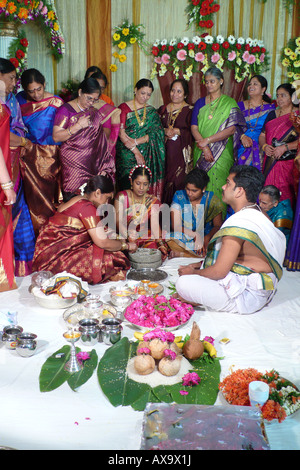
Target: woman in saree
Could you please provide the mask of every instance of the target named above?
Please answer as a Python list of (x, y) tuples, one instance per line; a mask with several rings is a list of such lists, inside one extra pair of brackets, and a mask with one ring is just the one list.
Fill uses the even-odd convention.
[(192, 154), (193, 138), (191, 132), (191, 120), (193, 107), (187, 103), (188, 91), (188, 84), (186, 80), (182, 79), (175, 79), (170, 86), (170, 104), (161, 106), (158, 110), (165, 133), (165, 146), (166, 150), (165, 163), (165, 180), (163, 202), (170, 205), (174, 194), (178, 190), (184, 189), (185, 179), (186, 174), (192, 169)]
[(173, 230), (168, 241), (168, 245), (171, 250), (171, 257), (205, 257), (208, 244), (213, 235), (218, 231), (222, 224), (223, 220), (222, 216), (223, 206), (219, 199), (211, 192), (206, 190), (209, 180), (207, 173), (203, 170), (199, 168), (195, 168), (185, 177), (185, 189), (177, 191), (174, 196), (171, 208), (171, 225)]
[(14, 273), (14, 255), (13, 232), (11, 205), (15, 203), (16, 199), (16, 194), (14, 190), (14, 186), (11, 180), (11, 166), (9, 142), (9, 136), (10, 132), (9, 127), (9, 114), (4, 105), (2, 105), (0, 100), (0, 140), (1, 144), (0, 149), (0, 227), (0, 292), (15, 289), (17, 288)]
[[(115, 176), (115, 159), (113, 150), (118, 136), (119, 128), (119, 110), (105, 103), (99, 110), (93, 106), (99, 99), (101, 91), (99, 83), (94, 78), (88, 78), (80, 84), (77, 98), (65, 104), (59, 108), (55, 116), (53, 132), (53, 138), (55, 142), (62, 142), (60, 149), (60, 160), (62, 172), (62, 188), (63, 196), (65, 201), (72, 197), (78, 188), (90, 178), (98, 174), (109, 176), (114, 182)], [(103, 126), (105, 122), (114, 116), (117, 116), (116, 123), (112, 124), (112, 129), (109, 138), (106, 137)]]
[(17, 98), (20, 105), (23, 121), (27, 130), (26, 134), (27, 142), (23, 150), (20, 162), (25, 194), (30, 212), (35, 234), (38, 235), (39, 229), (55, 211), (59, 202), (60, 192), (60, 177), (59, 148), (58, 143), (54, 142), (52, 136), (54, 120), (56, 112), (64, 103), (62, 99), (46, 91), (45, 86), (46, 86), (45, 77), (36, 69), (28, 69), (21, 75), (21, 84), (23, 88), (22, 92), (18, 93)]
[(150, 169), (144, 165), (137, 165), (131, 169), (129, 176), (131, 184), (131, 189), (120, 191), (115, 198), (115, 206), (117, 230), (120, 237), (135, 241), (138, 247), (159, 249), (162, 254), (162, 259), (167, 258), (168, 249), (167, 245), (162, 239), (162, 233), (160, 225), (160, 213), (161, 203), (157, 197), (148, 193), (151, 182), (152, 174)]
[(112, 180), (105, 176), (97, 175), (88, 180), (81, 190), (81, 194), (74, 197), (67, 202), (60, 205), (57, 211), (42, 228), (37, 239), (33, 266), (35, 271), (48, 270), (55, 274), (65, 271), (74, 275), (91, 284), (103, 283), (109, 281), (125, 280), (127, 272), (130, 268), (130, 263), (123, 251), (136, 251), (135, 243), (119, 239), (111, 232), (111, 227), (106, 227), (101, 224), (101, 219), (98, 214), (97, 208), (107, 204), (113, 195), (114, 187)]
[(286, 257), (284, 263), (284, 265), (288, 271), (300, 271), (300, 183), (299, 179), (300, 169), (300, 115), (292, 115), (292, 122), (298, 134), (298, 142), (297, 155), (294, 161), (295, 179), (297, 184), (297, 188), (296, 192), (297, 198), (296, 206), (294, 214), (294, 220), (289, 241), (286, 252)]
[(17, 198), (15, 203), (12, 208), (14, 246), (15, 262), (15, 275), (19, 277), (30, 275), (32, 271), (32, 261), (34, 253), (35, 243), (35, 236), (31, 218), (25, 196), (23, 182), (20, 169), (20, 160), (23, 148), (27, 143), (27, 139), (24, 138), (26, 129), (23, 122), (19, 104), (13, 92), (16, 84), (16, 70), (12, 62), (6, 59), (0, 58), (0, 88), (3, 95), (3, 100), (9, 113), (10, 139), (11, 168), (12, 176), (12, 180)]
[(271, 185), (265, 185), (259, 195), (259, 205), (261, 209), (272, 221), (276, 228), (283, 232), (286, 238), (287, 246), (289, 241), (291, 231), (293, 224), (293, 218), (294, 216), (290, 201), (289, 199), (284, 200), (280, 201), (280, 191), (275, 186)]
[[(207, 190), (213, 192), (222, 202), (222, 187), (226, 182), (229, 171), (237, 157), (237, 149), (241, 136), (247, 129), (246, 123), (243, 115), (235, 100), (227, 95), (222, 94), (222, 88), (224, 81), (222, 72), (216, 67), (211, 67), (206, 72), (204, 78), (207, 91), (207, 96), (199, 99), (195, 104), (193, 111), (191, 127), (196, 144), (194, 150), (194, 166), (204, 169), (208, 173), (209, 179)], [(226, 206), (224, 203), (224, 214), (226, 211)]]
[(296, 198), (295, 192), (293, 171), (298, 141), (298, 135), (291, 120), (291, 113), (299, 114), (297, 107), (293, 106), (292, 97), (296, 89), (289, 83), (279, 85), (276, 92), (278, 108), (270, 112), (267, 117), (259, 139), (259, 142), (264, 154), (263, 172), (266, 178), (265, 185), (275, 185), (279, 190), (281, 194), (281, 200), (290, 199), (291, 205), (294, 210), (295, 206)]
[(238, 163), (241, 164), (252, 165), (256, 167), (260, 170), (262, 169), (262, 165), (258, 140), (263, 126), (267, 116), (270, 111), (275, 109), (275, 105), (266, 93), (268, 83), (264, 76), (258, 75), (253, 75), (248, 86), (248, 93), (249, 99), (244, 101), (238, 102), (238, 104), (243, 114), (247, 124), (247, 131), (241, 136), (238, 151)]
[(101, 100), (111, 105), (111, 106), (115, 106), (113, 100), (108, 96), (104, 93), (104, 92), (108, 85), (108, 81), (106, 76), (99, 67), (95, 66), (90, 66), (86, 71), (84, 79), (91, 78), (95, 78), (99, 81), (101, 89), (101, 91), (100, 100)]
[(140, 79), (135, 86), (135, 94), (133, 100), (120, 104), (121, 114), (120, 118), (121, 126), (116, 148), (116, 158), (117, 184), (118, 190), (125, 190), (130, 188), (129, 174), (132, 168), (137, 164), (143, 164), (150, 168), (152, 175), (152, 180), (149, 189), (149, 193), (155, 195), (161, 202), (163, 195), (163, 184), (165, 172), (165, 156), (164, 131), (158, 114), (154, 107), (146, 104), (151, 96), (154, 89), (152, 82), (147, 79)]

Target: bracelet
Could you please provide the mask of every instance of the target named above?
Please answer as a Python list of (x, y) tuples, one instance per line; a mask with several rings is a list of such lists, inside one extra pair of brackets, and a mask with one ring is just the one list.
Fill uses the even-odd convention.
[(70, 127), (67, 128), (67, 129), (70, 136), (74, 135), (73, 134), (70, 129)]
[(267, 145), (266, 142), (262, 147), (262, 151), (264, 151), (264, 150)]
[(26, 145), (27, 141), (27, 139), (23, 137), (21, 137), (21, 146), (24, 147)]
[(121, 251), (123, 251), (128, 249), (128, 244), (126, 242), (122, 242), (121, 247)]
[(289, 150), (289, 148), (287, 143), (285, 143), (285, 145), (288, 152)]
[(13, 189), (14, 186), (12, 181), (11, 180), (9, 181), (1, 184), (1, 187), (3, 191)]
[(130, 149), (132, 151), (137, 147), (135, 146)]
[(135, 147), (139, 145), (138, 144), (136, 138), (135, 138), (134, 142), (135, 140)]
[(210, 143), (210, 137), (207, 138), (208, 144)]
[(242, 139), (245, 135), (246, 134), (242, 134), (240, 138), (241, 141)]

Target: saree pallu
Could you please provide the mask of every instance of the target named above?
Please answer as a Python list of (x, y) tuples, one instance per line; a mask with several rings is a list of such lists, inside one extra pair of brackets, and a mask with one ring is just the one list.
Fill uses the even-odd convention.
[[(291, 232), (289, 241), (286, 253), (286, 257), (284, 263), (284, 265), (288, 271), (300, 271), (300, 181), (298, 185), (296, 209), (295, 210), (293, 225)], [(298, 153), (296, 159), (300, 159), (300, 140), (298, 146)], [(296, 166), (297, 170), (298, 172), (298, 168)]]
[[(14, 184), (14, 189), (17, 195), (17, 199), (12, 209), (13, 227), (15, 262), (15, 276), (22, 277), (31, 274), (32, 270), (32, 261), (34, 253), (35, 241), (35, 235), (31, 218), (25, 196), (23, 184), (20, 169), (20, 159), (22, 147), (11, 147), (12, 180)], [(11, 112), (10, 119), (10, 132), (22, 137), (24, 137), (26, 130), (25, 126), (23, 122), (20, 107), (14, 95), (10, 94), (7, 99), (6, 104)]]
[(275, 109), (275, 105), (272, 103), (265, 103), (261, 106), (249, 110), (245, 108), (245, 104), (243, 101), (238, 103), (238, 105), (242, 112), (244, 116), (247, 125), (247, 129), (244, 134), (252, 139), (253, 143), (251, 147), (245, 148), (240, 141), (238, 152), (238, 164), (249, 165), (254, 166), (261, 171), (262, 165), (259, 148), (259, 142), (258, 144), (259, 137), (267, 116), (270, 111)]
[[(214, 158), (213, 162), (206, 161), (202, 152), (196, 145), (194, 148), (194, 166), (201, 168), (207, 172), (210, 180), (207, 186), (207, 191), (212, 191), (222, 202), (222, 187), (226, 182), (231, 167), (237, 159), (237, 149), (241, 136), (246, 130), (246, 123), (243, 115), (235, 100), (227, 95), (221, 95), (219, 103), (216, 105), (212, 119), (208, 119), (211, 112), (210, 106), (205, 103), (205, 98), (201, 98), (199, 112), (197, 117), (198, 123), (198, 129), (203, 138), (207, 138), (232, 126), (236, 129), (234, 135), (221, 141), (210, 144), (209, 146)], [(224, 204), (224, 211), (227, 209)]]
[(278, 205), (267, 212), (268, 215), (274, 224), (274, 226), (280, 230), (284, 234), (286, 238), (287, 246), (289, 240), (291, 231), (293, 224), (293, 220), (294, 216), (290, 201), (291, 200), (287, 199), (279, 202)]
[[(16, 289), (17, 287), (14, 275), (14, 252), (13, 237), (12, 214), (12, 205), (4, 205), (6, 198), (4, 191), (0, 188), (0, 292)], [(0, 145), (8, 172), (11, 177), (11, 161), (9, 143), (10, 137), (9, 118), (9, 114), (5, 108), (0, 102)]]
[[(161, 206), (161, 202), (154, 195), (148, 194), (146, 195), (142, 204), (136, 204), (132, 197), (131, 191), (124, 190), (118, 193), (115, 198), (121, 209), (119, 212), (121, 220), (119, 222), (121, 227), (126, 227), (126, 234), (119, 235), (126, 238), (129, 236), (133, 236), (138, 247), (143, 248), (148, 248), (159, 249), (159, 246), (156, 240), (160, 238), (159, 233), (153, 233), (153, 227), (151, 227), (151, 217), (155, 218), (156, 224), (156, 230), (159, 226), (159, 210)], [(165, 259), (163, 253), (161, 259)]]
[(37, 271), (45, 270), (49, 270), (55, 274), (66, 271), (74, 275), (91, 284), (95, 284), (126, 279), (126, 273), (130, 268), (130, 264), (123, 252), (110, 252), (103, 249), (94, 244), (88, 232), (89, 229), (96, 228), (99, 222), (99, 218), (96, 214), (96, 208), (89, 202), (85, 200), (80, 200), (70, 207), (60, 213), (56, 213), (41, 230), (36, 243), (36, 247), (33, 264), (33, 269)]
[[(290, 199), (292, 208), (294, 208), (296, 200), (294, 181), (294, 160), (277, 160), (265, 155), (263, 167), (263, 172), (266, 178), (265, 185), (274, 185), (280, 190), (281, 194), (280, 200)], [(266, 143), (272, 146), (272, 139), (274, 138), (283, 143), (287, 143), (292, 142), (298, 139), (298, 135), (290, 120), (290, 114), (277, 117), (274, 111), (274, 119), (267, 121), (265, 127)]]
[[(175, 121), (173, 127), (180, 129), (180, 135), (177, 136), (175, 140), (171, 139), (165, 139), (165, 147), (166, 151), (165, 160), (165, 174), (164, 193), (162, 202), (170, 205), (172, 203), (172, 199), (176, 191), (185, 189), (185, 176), (191, 171), (193, 166), (192, 157), (193, 137), (191, 131), (191, 126), (192, 106), (184, 106)], [(164, 128), (168, 128), (168, 124), (170, 119), (170, 113), (167, 111), (166, 106), (161, 106), (158, 111)]]
[(37, 102), (27, 102), (21, 105), (21, 110), (24, 123), (28, 131), (25, 137), (31, 141), (21, 151), (20, 167), (24, 186), (25, 195), (31, 216), (35, 233), (37, 236), (41, 226), (46, 223), (47, 219), (53, 215), (59, 202), (61, 189), (60, 179), (59, 144), (55, 143), (52, 137), (54, 120), (57, 109), (64, 104), (59, 97), (53, 96)]
[(197, 207), (195, 213), (185, 190), (180, 190), (175, 193), (171, 207), (180, 211), (181, 213), (183, 232), (171, 232), (168, 237), (168, 246), (174, 251), (181, 251), (185, 256), (198, 257), (199, 256), (194, 249), (194, 240), (185, 233), (184, 232), (185, 228), (194, 232), (202, 233), (204, 240), (204, 236), (209, 234), (213, 227), (213, 219), (223, 211), (223, 206), (219, 199), (211, 192), (205, 191), (202, 196), (200, 203)]
[(115, 145), (119, 130), (119, 124), (114, 124), (108, 140), (103, 129), (103, 124), (115, 114), (118, 110), (107, 104), (98, 110), (92, 107), (85, 111), (78, 113), (67, 103), (57, 111), (54, 124), (65, 129), (75, 124), (81, 116), (89, 116), (91, 123), (90, 127), (82, 129), (72, 136), (60, 146), (60, 160), (62, 172), (62, 188), (65, 193), (75, 193), (81, 185), (87, 181), (92, 177), (100, 174), (108, 176), (115, 182), (115, 159), (113, 149)]
[[(163, 196), (163, 192), (165, 169), (165, 155), (164, 132), (158, 113), (152, 106), (147, 106), (146, 121), (143, 126), (139, 126), (135, 113), (130, 109), (125, 102), (118, 107), (122, 110), (121, 119), (121, 124), (123, 123), (127, 135), (133, 139), (137, 139), (146, 135), (149, 135), (149, 142), (137, 146), (144, 158), (146, 166), (152, 171), (152, 177), (149, 189), (149, 193), (154, 195), (161, 201)], [(132, 151), (126, 148), (124, 144), (118, 138), (116, 149), (116, 158), (117, 182), (118, 190), (124, 190), (130, 188), (129, 174), (132, 168), (138, 164)], [(140, 118), (143, 119), (143, 108), (136, 111)]]

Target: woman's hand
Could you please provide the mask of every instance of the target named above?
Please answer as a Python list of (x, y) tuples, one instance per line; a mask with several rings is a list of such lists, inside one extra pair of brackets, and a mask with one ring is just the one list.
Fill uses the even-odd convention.
[(128, 251), (132, 253), (136, 252), (138, 247), (136, 243), (131, 241), (129, 242), (128, 243)]
[(137, 150), (134, 154), (135, 154), (135, 157), (138, 165), (145, 165), (145, 160), (142, 154)]
[(86, 128), (90, 126), (91, 124), (90, 117), (85, 115), (84, 115), (80, 117), (77, 122), (80, 127), (82, 128)]
[(243, 134), (240, 140), (241, 140), (241, 142), (243, 146), (243, 147), (248, 148), (248, 147), (252, 147), (253, 143), (253, 140), (249, 137), (244, 134)]
[(203, 153), (205, 160), (209, 162), (213, 162), (214, 160), (213, 154), (212, 153), (209, 147), (205, 147), (203, 150)]
[(263, 150), (267, 156), (272, 157), (274, 152), (274, 147), (270, 145), (266, 144), (263, 149)]
[(14, 190), (15, 189), (9, 189), (7, 190), (3, 190), (5, 194), (6, 198), (6, 202), (5, 200), (4, 205), (11, 205), (15, 203), (16, 201), (16, 194)]
[(287, 150), (286, 146), (284, 145), (280, 145), (280, 146), (273, 148), (273, 157), (278, 160)]
[(186, 275), (198, 274), (199, 270), (196, 268), (191, 264), (191, 265), (184, 266), (180, 266), (178, 270), (178, 272), (179, 276)]

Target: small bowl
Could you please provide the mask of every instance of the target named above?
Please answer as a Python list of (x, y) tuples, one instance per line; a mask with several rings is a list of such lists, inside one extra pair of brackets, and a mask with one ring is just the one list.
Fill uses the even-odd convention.
[(116, 306), (122, 308), (128, 305), (132, 300), (132, 293), (133, 295), (132, 289), (131, 289), (127, 287), (114, 287), (109, 290), (110, 294), (111, 302)]

